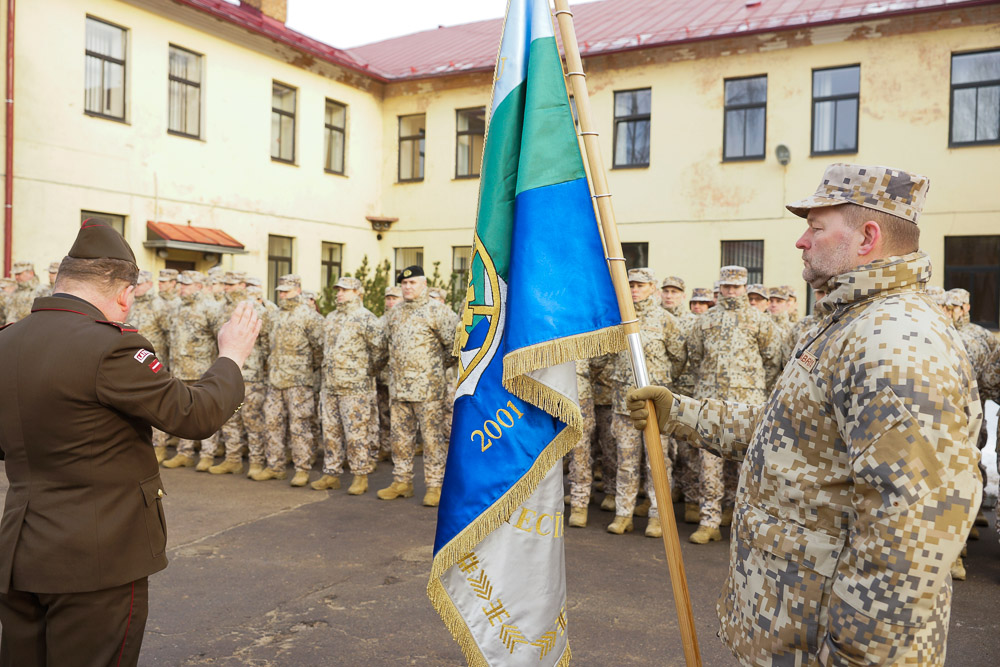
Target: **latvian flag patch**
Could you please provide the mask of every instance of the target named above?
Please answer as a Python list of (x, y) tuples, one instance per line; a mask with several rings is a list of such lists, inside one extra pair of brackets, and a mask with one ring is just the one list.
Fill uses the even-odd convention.
[(153, 352), (145, 349), (139, 349), (133, 357), (140, 363), (145, 364), (147, 359), (152, 358), (152, 362), (148, 366), (155, 374), (162, 368), (162, 364), (155, 357)]

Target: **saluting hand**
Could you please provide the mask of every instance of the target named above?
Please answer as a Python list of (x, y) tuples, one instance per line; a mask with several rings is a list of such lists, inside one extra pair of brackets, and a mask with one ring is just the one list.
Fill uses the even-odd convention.
[(646, 401), (652, 401), (655, 408), (659, 431), (662, 432), (666, 424), (674, 398), (672, 393), (666, 388), (659, 386), (648, 386), (640, 389), (631, 389), (626, 395), (626, 405), (629, 410), (633, 425), (636, 429), (641, 431), (645, 429), (649, 415), (646, 405)]
[(241, 368), (252, 351), (253, 347), (261, 328), (261, 321), (248, 300), (238, 304), (231, 317), (221, 328), (218, 335), (218, 342), (220, 357), (228, 357), (238, 364)]

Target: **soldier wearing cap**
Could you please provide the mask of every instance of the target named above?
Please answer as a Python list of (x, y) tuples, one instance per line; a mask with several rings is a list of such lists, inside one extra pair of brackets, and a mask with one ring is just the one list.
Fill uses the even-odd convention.
[(7, 303), (11, 295), (16, 291), (17, 285), (16, 281), (12, 278), (0, 277), (0, 323), (6, 323), (6, 311)]
[(158, 274), (157, 297), (166, 302), (174, 300), (177, 298), (176, 286), (179, 273), (176, 269), (161, 269)]
[(694, 315), (699, 316), (706, 312), (715, 305), (715, 299), (712, 292), (707, 288), (693, 288), (691, 297), (689, 300), (689, 308)]
[(790, 322), (794, 324), (798, 322), (800, 318), (797, 305), (797, 293), (795, 289), (789, 285), (782, 285), (781, 288), (787, 295), (786, 311), (788, 314)]
[(33, 301), (39, 296), (39, 281), (35, 274), (33, 264), (25, 261), (17, 261), (12, 266), (11, 273), (17, 284), (16, 291), (8, 297), (6, 308), (6, 323), (10, 324), (25, 318), (30, 314)]
[(589, 360), (589, 379), (594, 405), (595, 433), (596, 447), (592, 447), (592, 452), (596, 450), (596, 454), (591, 458), (600, 462), (599, 473), (605, 495), (600, 506), (602, 511), (614, 512), (616, 508), (617, 454), (617, 444), (612, 433), (613, 414), (614, 354), (606, 354)]
[[(388, 383), (388, 365), (384, 363), (376, 378), (376, 386), (378, 421), (378, 440), (372, 453), (373, 460), (378, 461), (388, 460), (391, 455), (390, 420), (390, 403)], [(380, 324), (384, 332), (387, 312), (403, 301), (400, 286), (387, 286), (384, 291), (384, 308), (383, 313), (379, 318)]]
[(224, 277), (226, 273), (225, 269), (221, 265), (217, 265), (210, 268), (207, 272), (207, 277), (204, 284), (207, 294), (217, 303), (222, 305), (225, 301), (225, 288)]
[(149, 341), (125, 323), (138, 273), (133, 253), (119, 233), (106, 225), (87, 221), (61, 265), (54, 296), (37, 299), (29, 317), (0, 331), (0, 368), (21, 368), (16, 381), (0, 384), (0, 442), (10, 483), (0, 528), (0, 664), (24, 666), (88, 664), (134, 666), (138, 661), (148, 609), (148, 576), (166, 567), (166, 535), (162, 499), (164, 492), (151, 445), (150, 425), (194, 439), (212, 433), (239, 406), (243, 391), (239, 370), (260, 325), (245, 309), (220, 333), (220, 355), (197, 382), (187, 387), (161, 366)]
[(782, 354), (779, 366), (783, 368), (791, 353), (791, 349), (795, 342), (791, 336), (793, 324), (790, 319), (788, 312), (788, 292), (785, 286), (768, 288), (768, 312), (770, 317), (775, 324), (780, 334)]
[[(217, 355), (216, 336), (225, 320), (213, 299), (205, 300), (199, 296), (207, 276), (198, 271), (188, 270), (179, 274), (180, 297), (172, 303), (169, 313), (168, 345), (170, 350), (171, 371), (174, 376), (188, 383), (194, 383), (201, 377)], [(163, 461), (162, 465), (167, 468), (197, 466), (198, 472), (206, 472), (214, 463), (215, 450), (218, 444), (218, 433), (200, 441), (200, 453), (198, 441), (183, 438), (179, 440), (175, 456)]]
[[(650, 504), (648, 511), (649, 519), (645, 533), (649, 538), (662, 536), (648, 459), (642, 435), (631, 427), (624, 395), (633, 384), (631, 365), (627, 350), (623, 350), (613, 358), (613, 410), (612, 433), (617, 445), (616, 516), (607, 531), (617, 535), (631, 531), (640, 483), (640, 467), (645, 463), (648, 497)], [(647, 268), (639, 268), (628, 271), (629, 286), (639, 324), (650, 382), (672, 387), (674, 379), (680, 375), (686, 360), (684, 341), (676, 318), (661, 307), (654, 272)], [(665, 457), (669, 486), (672, 465), (669, 457)]]
[(747, 285), (747, 297), (751, 306), (763, 313), (767, 313), (769, 309), (769, 293), (767, 289), (763, 284), (756, 283)]
[(817, 289), (812, 289), (813, 297), (813, 311), (808, 315), (802, 318), (793, 325), (791, 337), (793, 347), (805, 333), (811, 329), (818, 321), (816, 303), (826, 297), (827, 293), (825, 287)]
[(428, 289), (428, 296), (429, 298), (437, 301), (442, 304), (446, 304), (445, 292), (442, 288), (436, 287), (432, 287)]
[[(765, 402), (767, 389), (780, 372), (781, 337), (771, 319), (750, 306), (746, 296), (747, 270), (740, 266), (723, 266), (720, 271), (720, 289), (722, 296), (718, 304), (699, 319), (692, 328), (687, 339), (688, 358), (696, 377), (695, 398), (733, 400), (755, 404)], [(739, 464), (721, 459), (712, 452), (701, 450), (699, 529), (689, 538), (692, 543), (701, 544), (721, 539), (720, 526), (730, 524)]]
[(315, 413), (316, 396), (315, 387), (315, 374), (321, 363), (323, 347), (323, 318), (303, 302), (301, 295), (301, 279), (296, 273), (280, 277), (278, 288), (280, 310), (275, 317), (269, 318), (267, 331), (270, 347), (267, 363), (268, 375), (268, 388), (264, 408), (268, 434), (266, 444), (266, 468), (249, 476), (256, 481), (287, 478), (285, 470), (289, 449), (295, 471), (290, 485), (300, 487), (308, 483), (315, 444), (311, 421)]
[(411, 266), (400, 272), (397, 279), (404, 301), (386, 314), (385, 338), (388, 356), (393, 470), (393, 483), (376, 494), (382, 500), (413, 496), (413, 465), (417, 431), (421, 434), (424, 445), (424, 478), (427, 489), (423, 501), (424, 506), (438, 506), (447, 455), (449, 414), (443, 398), (446, 392), (445, 366), (456, 362), (452, 354), (458, 317), (451, 309), (428, 297), (426, 279), (421, 266)]
[[(152, 285), (152, 274), (148, 271), (140, 271), (134, 293), (134, 302), (129, 315), (129, 321), (151, 344), (159, 359), (165, 368), (169, 369), (168, 358), (168, 338), (170, 327), (170, 311), (165, 302), (155, 296), (151, 291)], [(167, 450), (167, 434), (159, 429), (153, 428), (153, 444), (158, 464), (165, 459)]]
[(324, 323), (323, 380), (320, 400), (324, 451), (323, 476), (310, 485), (315, 490), (338, 489), (341, 485), (340, 478), (346, 461), (353, 478), (348, 493), (353, 496), (367, 492), (369, 474), (374, 471), (376, 461), (371, 456), (377, 430), (372, 422), (377, 415), (374, 379), (384, 362), (384, 331), (380, 320), (362, 304), (363, 284), (355, 277), (341, 277), (335, 285), (337, 292), (337, 307), (327, 315)]
[(37, 291), (37, 297), (46, 296), (51, 296), (57, 277), (60, 262), (54, 261), (49, 264), (48, 269), (48, 284), (44, 286), (40, 286)]
[(718, 605), (722, 639), (745, 664), (882, 665), (944, 665), (951, 601), (949, 566), (958, 557), (982, 496), (974, 444), (982, 416), (974, 375), (957, 333), (923, 290), (932, 270), (928, 256), (919, 250), (918, 221), (928, 188), (927, 177), (885, 167), (837, 164), (829, 166), (815, 195), (787, 207), (808, 222), (797, 244), (804, 262), (803, 278), (815, 288), (826, 286), (830, 293), (817, 304), (820, 320), (802, 339), (765, 405), (675, 396), (661, 387), (640, 389), (630, 396), (636, 427), (644, 425), (643, 398), (655, 401), (662, 428), (735, 460), (743, 460), (729, 575)]

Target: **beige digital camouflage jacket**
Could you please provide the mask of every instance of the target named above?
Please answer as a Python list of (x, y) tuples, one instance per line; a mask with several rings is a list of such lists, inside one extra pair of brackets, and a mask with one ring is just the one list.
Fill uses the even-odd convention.
[(339, 305), (326, 316), (324, 327), (323, 386), (326, 391), (338, 395), (366, 392), (374, 390), (374, 379), (379, 369), (384, 363), (384, 332), (381, 320), (364, 307), (359, 299)]
[[(677, 306), (670, 308), (664, 308), (676, 318), (682, 336), (686, 342), (692, 328), (697, 320), (699, 316), (693, 313), (682, 306)], [(683, 369), (679, 375), (674, 378), (674, 385), (680, 393), (687, 395), (694, 394), (695, 376), (688, 359), (686, 359)]]
[(389, 390), (391, 399), (410, 402), (447, 399), (450, 393), (445, 374), (445, 368), (457, 362), (452, 353), (458, 317), (450, 308), (428, 297), (426, 293), (411, 301), (404, 301), (387, 312), (386, 317), (385, 343), (389, 369)]
[[(686, 361), (685, 342), (676, 319), (673, 315), (661, 307), (659, 294), (655, 294), (633, 305), (639, 322), (640, 332), (650, 384), (673, 387), (673, 379), (681, 373)], [(611, 376), (614, 382), (612, 397), (613, 411), (618, 414), (629, 414), (625, 400), (626, 392), (634, 386), (632, 370), (628, 349), (619, 352), (612, 357), (613, 370)]]
[(1000, 400), (1000, 341), (987, 330), (970, 322), (967, 313), (954, 323), (963, 342), (979, 386), (981, 401), (992, 400), (996, 401)]
[(223, 322), (221, 310), (213, 304), (206, 303), (195, 294), (181, 297), (173, 303), (169, 314), (170, 326), (168, 337), (168, 344), (170, 352), (170, 370), (175, 377), (189, 382), (197, 380), (206, 372), (218, 356), (217, 333)]
[(613, 360), (616, 355), (610, 353), (589, 359), (589, 373), (592, 395), (596, 406), (608, 406), (612, 405), (613, 383), (612, 375), (614, 368)]
[(25, 282), (19, 282), (15, 291), (7, 296), (5, 307), (6, 323), (13, 323), (25, 318), (30, 314), (33, 303), (36, 298), (43, 296), (42, 290), (39, 286), (39, 281), (37, 276)]
[(261, 319), (262, 325), (261, 330), (250, 354), (242, 366), (242, 376), (245, 382), (264, 382), (266, 378), (266, 363), (269, 349), (268, 340), (268, 314), (264, 306), (249, 298), (244, 290), (238, 289), (223, 293), (225, 297), (220, 304), (220, 316), (219, 321), (220, 327), (230, 319), (237, 306), (244, 301), (250, 301), (257, 316)]
[(747, 297), (721, 297), (718, 304), (699, 317), (691, 328), (686, 342), (688, 363), (695, 376), (695, 398), (721, 397), (752, 402), (762, 402), (781, 370), (781, 334), (769, 316), (751, 307)]
[(270, 349), (267, 364), (269, 385), (277, 389), (286, 389), (299, 386), (315, 387), (315, 373), (322, 360), (324, 319), (316, 311), (303, 302), (300, 295), (279, 301), (279, 310), (269, 316), (267, 333)]
[(927, 255), (915, 253), (879, 261), (833, 279), (831, 295), (819, 303), (818, 323), (803, 336), (769, 400), (761, 406), (677, 397), (665, 431), (731, 459), (742, 459), (730, 558), (730, 573), (717, 607), (722, 637), (745, 665), (944, 665), (952, 588), (949, 568), (959, 554), (981, 498), (975, 443), (982, 415), (972, 371), (957, 334), (922, 289), (931, 274)]
[(136, 296), (131, 310), (128, 317), (128, 321), (153, 346), (158, 358), (164, 365), (168, 365), (169, 353), (168, 339), (169, 329), (169, 310), (164, 301), (155, 296), (151, 291), (141, 296)]

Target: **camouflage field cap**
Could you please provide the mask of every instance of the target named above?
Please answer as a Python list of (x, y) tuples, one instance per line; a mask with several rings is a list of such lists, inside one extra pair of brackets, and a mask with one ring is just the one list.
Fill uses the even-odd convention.
[(675, 276), (667, 276), (661, 284), (661, 289), (672, 287), (678, 289), (682, 292), (686, 290), (685, 283), (682, 278)]
[(12, 264), (11, 271), (11, 275), (13, 276), (25, 271), (34, 271), (34, 267), (32, 262), (24, 261), (17, 261)]
[(927, 286), (925, 291), (937, 305), (941, 306), (945, 305), (946, 297), (946, 293), (944, 289), (938, 286)]
[(203, 272), (192, 270), (187, 270), (180, 273), (177, 278), (178, 283), (187, 285), (188, 284), (199, 284), (203, 285), (206, 284), (207, 278)]
[(54, 261), (50, 263), (48, 269), (48, 273), (58, 273), (61, 262), (59, 261)]
[(141, 270), (138, 275), (137, 284), (141, 284), (146, 282), (150, 282), (152, 279), (152, 272), (145, 270)]
[(222, 282), (227, 285), (236, 285), (242, 283), (246, 284), (246, 276), (245, 272), (230, 271), (225, 273)]
[(646, 267), (631, 269), (628, 272), (628, 282), (649, 283), (655, 283), (656, 279), (655, 274), (652, 269)]
[(303, 290), (301, 294), (304, 300), (315, 300), (317, 295), (315, 291), (309, 290)]
[(772, 287), (768, 289), (767, 298), (776, 298), (782, 300), (788, 300), (788, 295), (787, 291), (783, 285), (778, 287)]
[(443, 289), (437, 287), (433, 287), (428, 290), (428, 297), (436, 299), (445, 299), (445, 293)]
[(720, 272), (719, 285), (746, 285), (748, 281), (748, 273), (745, 267), (734, 265), (730, 265), (721, 267)]
[(827, 166), (820, 185), (812, 196), (786, 205), (787, 210), (800, 217), (806, 218), (810, 209), (851, 203), (899, 217), (916, 224), (925, 202), (929, 186), (929, 179), (924, 176), (882, 166), (867, 166), (839, 163)]
[(252, 287), (262, 287), (262, 282), (259, 278), (253, 277), (247, 277), (245, 282), (248, 287), (254, 286)]
[(401, 288), (397, 286), (387, 286), (385, 289), (384, 296), (389, 297), (393, 297), (402, 298)]
[(954, 288), (945, 292), (945, 296), (944, 305), (951, 307), (969, 305), (970, 301), (970, 293), (966, 290), (962, 288)]
[(354, 277), (342, 276), (333, 287), (340, 288), (361, 291), (363, 286), (360, 280)]
[(250, 296), (262, 296), (263, 292), (261, 285), (249, 285), (248, 283), (247, 290), (247, 294)]
[(768, 298), (768, 291), (763, 284), (749, 284), (747, 287), (747, 295), (755, 294), (763, 298)]
[(693, 288), (691, 297), (689, 301), (694, 302), (706, 302), (710, 303), (715, 300), (712, 291), (707, 288)]
[(158, 281), (162, 282), (174, 280), (177, 280), (179, 274), (176, 269), (160, 269), (158, 276)]
[(277, 291), (289, 291), (295, 289), (301, 289), (301, 277), (297, 274), (287, 274), (278, 278)]
[(797, 294), (796, 290), (792, 287), (788, 285), (781, 285), (780, 288), (785, 291), (786, 294), (789, 299), (793, 298), (797, 299)]
[(719, 291), (720, 282), (721, 281), (717, 280), (713, 282), (713, 292), (716, 293)]

